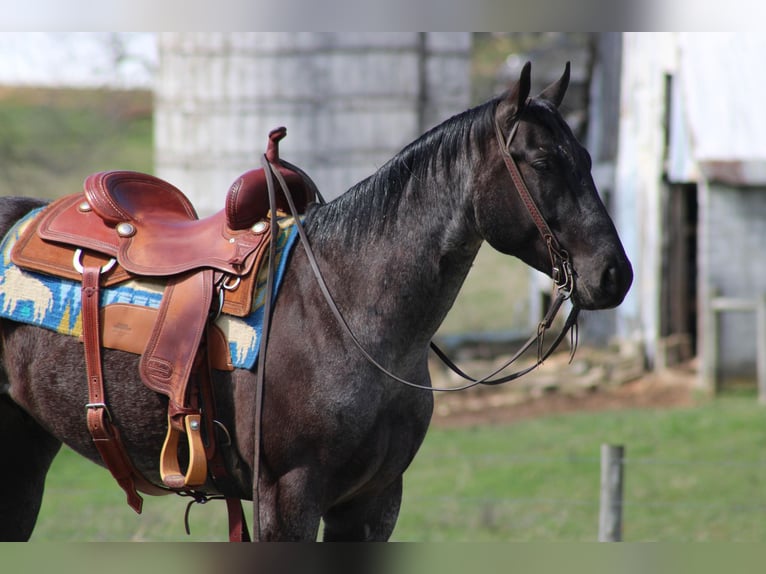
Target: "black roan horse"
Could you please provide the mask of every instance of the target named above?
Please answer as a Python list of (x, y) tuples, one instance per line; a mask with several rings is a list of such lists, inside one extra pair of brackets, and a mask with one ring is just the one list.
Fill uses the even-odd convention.
[[(305, 220), (305, 229), (330, 292), (351, 330), (372, 357), (402, 378), (429, 387), (428, 345), (451, 307), (483, 241), (545, 273), (552, 274), (551, 250), (512, 181), (504, 156), (506, 142), (541, 216), (570, 260), (573, 303), (578, 309), (602, 309), (619, 305), (632, 283), (632, 268), (591, 177), (591, 159), (557, 111), (569, 83), (569, 65), (561, 79), (530, 99), (530, 64), (506, 94), (445, 121), (403, 149), (374, 174), (328, 204), (312, 206)], [(424, 439), (432, 415), (433, 393), (400, 384), (368, 362), (338, 323), (321, 292), (304, 250), (299, 244), (292, 255), (276, 305), (266, 361), (258, 491), (260, 540), (315, 540), (323, 519), (325, 540), (388, 540), (396, 524), (402, 493), (402, 476)], [(47, 470), (63, 442), (94, 462), (101, 462), (85, 424), (86, 383), (82, 344), (75, 339), (33, 326), (1, 322), (4, 377), (0, 399), (0, 539), (28, 540), (38, 517)], [(157, 463), (166, 428), (166, 401), (141, 383), (137, 368), (139, 356), (106, 350), (102, 359), (110, 411), (136, 466), (152, 481), (159, 482)], [(253, 498), (255, 371), (214, 372), (218, 416), (232, 433), (228, 462), (237, 486), (226, 495), (249, 500)], [(0, 233), (5, 234), (17, 219), (44, 202), (22, 198), (0, 199)]]

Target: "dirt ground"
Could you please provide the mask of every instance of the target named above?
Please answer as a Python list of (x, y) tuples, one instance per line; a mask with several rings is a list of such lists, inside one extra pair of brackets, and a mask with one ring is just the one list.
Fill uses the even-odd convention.
[[(584, 378), (584, 374), (571, 375), (566, 369), (577, 371), (576, 366), (553, 365), (553, 375), (545, 372), (547, 363), (534, 373), (526, 376), (531, 378), (522, 389), (513, 383), (496, 387), (486, 387), (455, 393), (436, 393), (433, 425), (440, 427), (465, 427), (490, 424), (508, 424), (529, 419), (571, 412), (591, 412), (641, 408), (657, 409), (692, 406), (695, 400), (695, 386), (697, 378), (696, 364), (691, 362), (657, 373), (645, 373), (632, 380), (616, 384), (605, 382), (588, 385), (578, 385), (578, 379)], [(556, 377), (562, 381), (556, 386), (537, 383)]]

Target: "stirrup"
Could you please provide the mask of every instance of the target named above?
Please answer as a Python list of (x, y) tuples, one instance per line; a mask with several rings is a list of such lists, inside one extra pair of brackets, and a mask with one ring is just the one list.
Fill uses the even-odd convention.
[(181, 471), (177, 452), (181, 431), (174, 427), (169, 416), (168, 421), (168, 432), (162, 449), (160, 461), (160, 475), (164, 484), (173, 489), (180, 489), (205, 485), (207, 477), (207, 463), (205, 450), (201, 435), (201, 414), (190, 414), (183, 419), (187, 437), (189, 456), (189, 463), (185, 476)]

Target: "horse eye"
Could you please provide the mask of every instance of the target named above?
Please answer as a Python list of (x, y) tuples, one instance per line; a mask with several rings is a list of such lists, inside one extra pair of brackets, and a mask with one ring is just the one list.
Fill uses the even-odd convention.
[(531, 162), (531, 166), (538, 171), (546, 171), (550, 169), (550, 164), (548, 158), (541, 158), (535, 160)]

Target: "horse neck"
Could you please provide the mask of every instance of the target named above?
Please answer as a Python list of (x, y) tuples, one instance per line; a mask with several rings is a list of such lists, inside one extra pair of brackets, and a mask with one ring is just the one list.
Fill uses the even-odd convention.
[[(335, 292), (339, 305), (361, 329), (376, 324), (379, 332), (396, 333), (404, 348), (414, 348), (413, 343), (427, 343), (435, 333), (453, 303), (482, 242), (474, 223), (470, 168), (461, 167), (462, 177), (447, 177), (446, 170), (430, 169), (425, 176), (397, 177), (397, 167), (389, 165), (333, 203), (316, 210), (310, 221), (310, 229), (324, 264), (333, 267)], [(386, 344), (395, 345), (397, 341), (388, 338)]]

